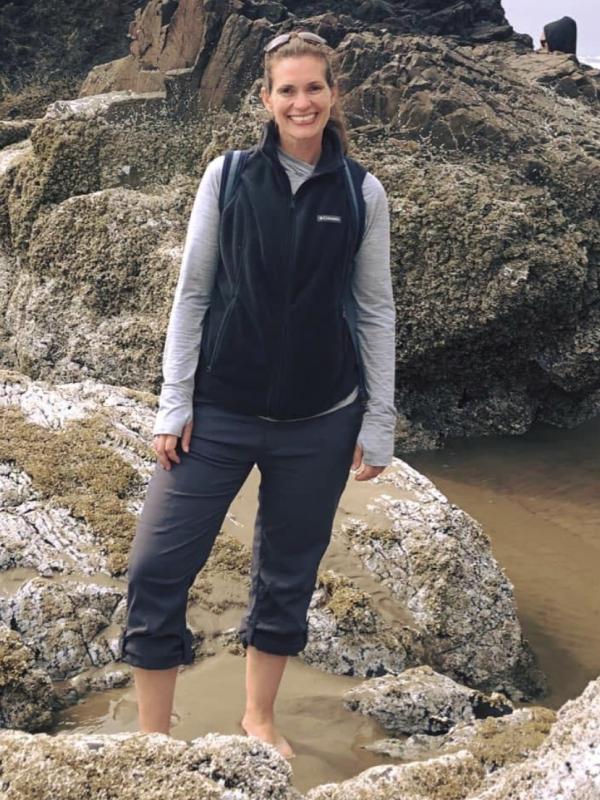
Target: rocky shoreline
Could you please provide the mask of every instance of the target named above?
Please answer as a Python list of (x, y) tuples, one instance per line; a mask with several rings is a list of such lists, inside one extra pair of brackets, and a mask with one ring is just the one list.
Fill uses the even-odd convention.
[[(90, 491), (85, 467), (71, 473), (77, 453), (62, 448), (63, 460), (49, 479), (47, 469), (24, 471), (24, 456), (12, 437), (22, 437), (23, 426), (31, 426), (50, 460), (57, 451), (55, 444), (91, 428), (112, 469), (93, 476), (117, 474), (127, 466), (128, 481), (121, 486), (119, 500), (134, 518), (153, 464), (145, 445), (154, 414), (153, 397), (98, 383), (54, 385), (5, 371), (0, 379), (0, 418), (13, 459), (0, 461), (2, 539), (0, 563), (12, 590), (0, 592), (0, 726), (0, 760), (7, 799), (50, 797), (54, 769), (61, 778), (61, 798), (98, 796), (133, 797), (141, 782), (153, 788), (148, 797), (183, 796), (184, 789), (204, 798), (302, 797), (293, 786), (289, 765), (270, 747), (247, 738), (212, 734), (187, 743), (159, 735), (47, 735), (62, 711), (92, 693), (129, 684), (131, 667), (118, 661), (125, 607), (125, 542), (93, 523), (99, 508), (120, 518), (124, 510), (114, 506), (114, 484), (95, 480), (93, 504), (83, 501)], [(423, 476), (398, 459), (374, 484), (370, 512), (351, 517), (337, 535), (376, 583), (386, 586), (400, 612), (397, 621), (384, 618), (369, 594), (333, 570), (321, 570), (309, 612), (309, 643), (301, 659), (318, 670), (366, 678), (343, 696), (346, 709), (375, 719), (391, 738), (370, 743), (369, 750), (400, 763), (374, 767), (339, 785), (322, 785), (307, 792), (306, 800), (391, 797), (470, 798), (506, 796), (484, 793), (503, 783), (519, 785), (519, 764), (558, 758), (547, 746), (563, 719), (598, 734), (593, 708), (600, 698), (599, 682), (590, 683), (581, 699), (569, 702), (557, 713), (537, 705), (517, 710), (514, 703), (543, 699), (547, 684), (520, 629), (511, 583), (493, 557), (488, 539), (475, 521), (451, 503)], [(210, 560), (190, 592), (190, 608), (219, 614), (242, 605), (248, 589), (249, 549), (231, 534), (221, 533)], [(194, 628), (195, 659), (208, 658), (223, 645), (243, 659), (243, 651), (229, 626), (209, 632)], [(598, 753), (580, 736), (569, 745), (577, 791), (591, 781)], [(122, 780), (117, 794), (110, 794), (111, 775), (130, 758), (143, 765)], [(218, 598), (213, 589), (226, 577), (229, 598)], [(168, 763), (168, 781), (161, 786), (159, 776)], [(564, 733), (555, 733), (563, 748)]]
[[(393, 277), (397, 307), (397, 454), (442, 446), (447, 437), (521, 433), (540, 421), (568, 428), (600, 412), (600, 73), (569, 55), (533, 53), (530, 39), (513, 31), (498, 0), (372, 0), (332, 3), (325, 0), (119, 0), (90, 9), (79, 0), (56, 2), (53, 21), (39, 0), (24, 0), (22, 12), (53, 33), (38, 51), (21, 31), (22, 70), (53, 70), (49, 86), (65, 86), (67, 94), (46, 107), (47, 86), (3, 102), (14, 118), (0, 121), (0, 696), (0, 796), (4, 800), (189, 799), (262, 800), (600, 800), (600, 677), (556, 712), (539, 705), (548, 687), (519, 623), (512, 584), (496, 560), (482, 527), (407, 463), (396, 458), (340, 527), (335, 540), (360, 564), (359, 576), (323, 568), (309, 609), (309, 643), (301, 659), (313, 670), (364, 679), (343, 696), (344, 709), (378, 723), (387, 736), (367, 745), (384, 762), (340, 783), (321, 784), (302, 794), (293, 784), (292, 767), (270, 747), (251, 737), (210, 734), (187, 742), (156, 734), (51, 735), (61, 714), (93, 693), (131, 684), (131, 669), (117, 660), (125, 610), (127, 556), (154, 459), (150, 442), (165, 331), (192, 199), (207, 161), (227, 148), (253, 145), (264, 121), (257, 97), (261, 47), (271, 36), (299, 25), (322, 35), (334, 46), (354, 154), (382, 180), (391, 204)], [(247, 543), (225, 530), (189, 593), (196, 663), (226, 648), (233, 658), (244, 658), (230, 620), (246, 604), (250, 555)], [(60, 72), (69, 17), (84, 31)], [(130, 47), (114, 38), (120, 19), (130, 19)], [(89, 50), (90, 29), (103, 30), (95, 50)], [(13, 41), (0, 69), (15, 67)], [(388, 611), (366, 586), (386, 593)]]

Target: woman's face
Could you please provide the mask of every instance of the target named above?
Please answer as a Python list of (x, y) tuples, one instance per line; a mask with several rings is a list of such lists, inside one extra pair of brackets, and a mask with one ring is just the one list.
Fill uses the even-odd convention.
[(331, 109), (337, 98), (337, 90), (330, 88), (325, 79), (326, 65), (321, 58), (310, 55), (286, 58), (275, 62), (272, 67), (272, 90), (269, 94), (264, 86), (261, 91), (261, 99), (279, 127), (280, 137), (306, 141), (321, 139), (322, 133), (330, 117)]

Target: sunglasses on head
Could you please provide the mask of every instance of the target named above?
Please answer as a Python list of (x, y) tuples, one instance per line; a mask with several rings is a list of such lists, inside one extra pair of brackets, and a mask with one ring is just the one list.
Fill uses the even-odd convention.
[(265, 46), (264, 51), (266, 53), (272, 52), (282, 45), (286, 44), (295, 36), (311, 43), (325, 45), (327, 45), (327, 41), (322, 37), (311, 32), (301, 31), (300, 32), (286, 33), (278, 35)]

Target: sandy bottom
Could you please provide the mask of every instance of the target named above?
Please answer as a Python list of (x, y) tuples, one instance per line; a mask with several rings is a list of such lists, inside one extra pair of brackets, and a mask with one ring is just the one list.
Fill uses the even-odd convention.
[[(450, 442), (444, 451), (412, 454), (405, 460), (433, 480), (447, 497), (479, 520), (492, 540), (494, 553), (513, 583), (522, 627), (550, 681), (551, 693), (542, 704), (555, 708), (581, 692), (589, 681), (600, 674), (600, 447), (600, 418), (567, 432), (541, 427), (521, 437), (502, 437)], [(393, 760), (369, 753), (362, 746), (386, 735), (372, 722), (344, 709), (340, 695), (362, 679), (329, 675), (292, 658), (287, 665), (276, 707), (278, 724), (298, 755), (292, 762), (295, 785), (302, 791), (325, 782), (344, 780), (375, 764), (389, 763)], [(244, 659), (216, 647), (216, 654), (182, 669), (177, 682), (172, 735), (186, 741), (210, 732), (241, 733), (238, 723), (244, 706)], [(366, 574), (336, 531), (348, 515), (364, 514), (365, 505), (382, 489), (350, 479), (341, 501), (331, 544), (321, 565), (352, 577), (361, 588), (371, 593), (384, 616), (394, 621), (403, 616), (386, 590)], [(64, 714), (55, 732), (110, 733), (137, 729), (135, 690), (131, 687), (94, 695)], [(258, 474), (253, 472), (232, 506), (224, 529), (249, 545), (252, 539)], [(208, 633), (237, 625), (244, 608), (232, 607), (219, 617), (195, 605), (187, 611), (190, 624)]]

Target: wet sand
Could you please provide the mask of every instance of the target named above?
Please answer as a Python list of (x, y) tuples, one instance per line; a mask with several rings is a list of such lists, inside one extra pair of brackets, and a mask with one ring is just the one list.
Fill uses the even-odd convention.
[[(514, 584), (520, 622), (550, 680), (551, 694), (541, 702), (553, 708), (580, 694), (588, 681), (600, 674), (600, 473), (599, 452), (600, 422), (599, 418), (570, 432), (541, 427), (521, 437), (502, 437), (450, 442), (443, 451), (411, 454), (405, 460), (433, 480), (443, 493), (481, 522), (492, 541), (494, 554)], [(386, 735), (375, 723), (343, 708), (341, 694), (363, 680), (326, 674), (292, 657), (284, 676), (276, 708), (279, 725), (298, 754), (293, 764), (295, 786), (302, 791), (321, 783), (344, 780), (372, 765), (394, 761), (362, 750), (361, 746)], [(216, 647), (216, 654), (182, 669), (178, 679), (172, 735), (187, 741), (210, 732), (238, 733), (244, 698), (244, 659)], [(392, 621), (403, 617), (388, 592), (366, 573), (336, 532), (346, 517), (362, 514), (369, 499), (381, 493), (381, 487), (356, 482), (351, 478), (338, 510), (332, 541), (321, 568), (333, 568), (353, 578), (360, 588), (371, 593), (383, 615)], [(138, 729), (133, 686), (92, 696), (64, 714), (55, 732), (111, 733)], [(236, 499), (224, 529), (249, 545), (252, 537), (258, 474), (254, 471)], [(220, 618), (193, 604), (187, 615), (192, 626), (210, 632), (237, 625), (243, 608), (231, 608)]]

